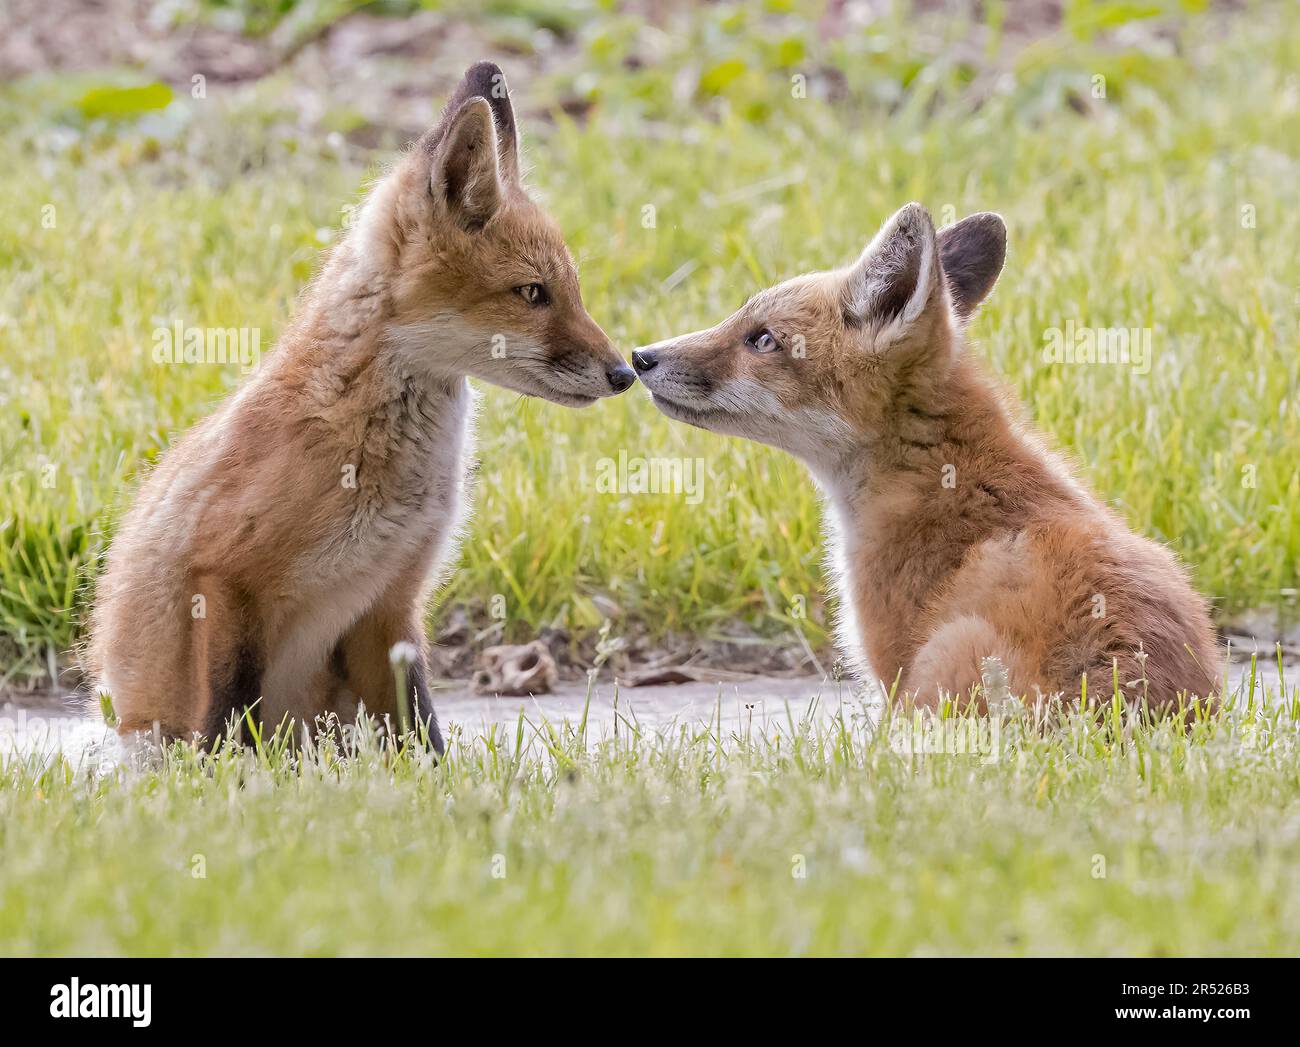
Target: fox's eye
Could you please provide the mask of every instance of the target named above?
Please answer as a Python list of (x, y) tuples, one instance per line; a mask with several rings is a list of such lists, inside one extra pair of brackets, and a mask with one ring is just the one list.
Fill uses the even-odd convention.
[(539, 283), (530, 283), (513, 288), (514, 292), (524, 299), (530, 306), (543, 306), (549, 304), (549, 297), (544, 286)]
[(772, 333), (767, 329), (763, 329), (749, 337), (748, 342), (751, 348), (760, 353), (768, 353), (780, 351), (780, 344)]

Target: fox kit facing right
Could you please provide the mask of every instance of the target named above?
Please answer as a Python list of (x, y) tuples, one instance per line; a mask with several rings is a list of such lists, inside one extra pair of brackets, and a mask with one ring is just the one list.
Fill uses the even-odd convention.
[[(462, 517), (475, 396), (466, 380), (473, 377), (566, 406), (581, 407), (626, 390), (636, 378), (583, 306), (575, 266), (558, 229), (522, 184), (515, 118), (499, 68), (481, 62), (469, 70), (438, 121), (372, 190), (355, 222), (312, 285), (269, 361), (244, 387), (172, 447), (145, 481), (113, 541), (97, 592), (89, 662), (94, 681), (112, 696), (123, 732), (156, 730), (167, 737), (216, 739), (248, 707), (272, 728), (288, 718), (310, 727), (321, 713), (352, 720), (359, 708), (423, 724), (435, 749), (443, 749), (427, 681), (423, 619), (426, 598), (450, 558)], [(388, 653), (396, 647), (411, 658), (400, 706)]]
[(962, 697), (981, 681), (982, 659), (993, 655), (1007, 667), (1012, 693), (1031, 697), (1079, 691), (1084, 674), (1092, 691), (1110, 692), (1114, 670), (1126, 697), (1168, 707), (1182, 694), (1207, 697), (1214, 691), (1219, 658), (1206, 606), (1169, 550), (1134, 534), (1024, 428), (965, 345), (961, 329), (992, 288), (1005, 260), (1006, 229), (999, 215), (979, 213), (937, 233), (925, 208), (911, 203), (896, 213), (855, 263), (842, 270), (804, 275), (762, 292), (718, 326), (639, 349), (632, 361), (658, 408), (673, 419), (780, 447), (804, 460), (827, 494), (842, 612), (842, 640), (861, 673), (929, 705), (945, 693)]

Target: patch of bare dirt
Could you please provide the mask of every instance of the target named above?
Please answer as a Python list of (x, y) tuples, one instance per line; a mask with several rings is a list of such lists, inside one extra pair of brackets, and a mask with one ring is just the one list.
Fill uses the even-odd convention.
[[(574, 681), (583, 679), (590, 668), (602, 663), (631, 686), (760, 676), (780, 677), (832, 672), (836, 658), (824, 651), (814, 651), (791, 639), (766, 637), (738, 622), (724, 634), (708, 638), (676, 634), (654, 637), (638, 630), (604, 639), (592, 631), (576, 637), (564, 629), (542, 628), (535, 638), (551, 654), (560, 680)], [(442, 616), (430, 648), (433, 673), (449, 681), (471, 679), (481, 652), (507, 641), (505, 624), (471, 614), (464, 606), (456, 606)]]

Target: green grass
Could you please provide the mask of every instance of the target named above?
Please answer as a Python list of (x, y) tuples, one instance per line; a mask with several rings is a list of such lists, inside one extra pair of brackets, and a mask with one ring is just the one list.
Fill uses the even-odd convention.
[[(901, 713), (874, 725), (856, 705), (839, 719), (783, 717), (737, 730), (699, 724), (660, 734), (622, 720), (617, 739), (590, 739), (571, 724), (528, 723), (480, 738), (454, 730), (442, 764), (365, 736), (348, 756), (324, 744), (297, 757), (274, 742), (206, 757), (182, 746), (106, 770), (75, 756), (0, 748), (0, 954), (1295, 954), (1300, 950), (1299, 689), (1266, 695), (1247, 682), (1219, 715), (1152, 723), (1109, 704), (1044, 724), (1013, 708), (996, 719), (948, 716), (949, 731), (999, 731), (992, 756), (900, 753)], [(817, 7), (780, 0), (673, 10), (661, 33), (611, 2), (457, 4), (521, 55), (543, 26), (576, 42), (573, 59), (513, 88), (521, 99), (589, 104), (588, 120), (526, 119), (533, 178), (579, 255), (588, 307), (623, 348), (713, 322), (770, 281), (851, 258), (897, 205), (919, 198), (940, 218), (996, 208), (1010, 223), (1009, 266), (973, 330), (974, 344), (1092, 483), (1140, 530), (1176, 548), (1221, 613), (1283, 606), (1300, 583), (1300, 354), (1296, 353), (1295, 244), (1300, 241), (1299, 10), (1265, 2), (1226, 22), (1195, 14), (1199, 2), (1160, 3), (1162, 37), (1106, 34), (1139, 11), (1131, 3), (1067, 3), (1064, 33), (1014, 50), (1002, 4), (987, 4), (988, 23), (894, 11), (840, 39), (823, 39)], [(126, 73), (44, 76), (0, 88), (0, 680), (40, 674), (76, 641), (97, 558), (141, 468), (240, 381), (236, 368), (156, 366), (149, 357), (156, 324), (260, 328), (268, 346), (379, 159), (297, 127), (288, 75), (154, 109), (167, 95)], [(827, 614), (816, 494), (799, 465), (772, 451), (669, 424), (636, 394), (578, 413), (489, 391), (482, 416), (476, 512), (455, 573), (433, 612), (503, 596), (513, 636), (556, 621), (577, 630), (723, 632), (738, 622), (823, 644)], [(1045, 364), (1044, 330), (1074, 325), (1152, 329), (1152, 371)], [(620, 453), (704, 458), (705, 499), (600, 494), (598, 460)], [(354, 4), (203, 0), (264, 33), (289, 16), (304, 33)], [(322, 122), (346, 130), (357, 117), (343, 105)], [(807, 73), (810, 98), (791, 97), (791, 77)]]
[(574, 725), (520, 722), (516, 730), (471, 739), (454, 732), (442, 765), (412, 747), (396, 754), (365, 733), (350, 757), (327, 744), (296, 759), (275, 743), (206, 757), (178, 744), (140, 770), (119, 766), (101, 774), (57, 756), (0, 757), (0, 954), (308, 954), (703, 954), (1294, 955), (1300, 948), (1300, 839), (1295, 812), (1300, 796), (1300, 689), (1267, 696), (1247, 682), (1222, 715), (1156, 723), (1125, 715), (1112, 703), (1046, 725), (1010, 709), (994, 720), (948, 716), (949, 738), (984, 738), (987, 757), (956, 752), (906, 755), (904, 716), (872, 725), (851, 708), (837, 719), (796, 723), (802, 711), (732, 732), (703, 724), (654, 735), (623, 721), (618, 738), (585, 739)]
[[(996, 208), (1011, 226), (1008, 268), (973, 331), (975, 345), (1098, 490), (1139, 529), (1182, 554), (1221, 614), (1282, 604), (1300, 563), (1300, 354), (1296, 353), (1295, 248), (1300, 232), (1300, 118), (1292, 70), (1300, 66), (1300, 15), (1293, 4), (1265, 4), (1227, 23), (1174, 13), (1166, 20), (1176, 48), (1117, 46), (1072, 6), (1071, 32), (1013, 53), (995, 29), (983, 39), (1005, 79), (942, 47), (972, 26), (894, 15), (832, 44), (819, 40), (815, 12), (774, 3), (767, 14), (729, 4), (682, 16), (656, 62), (628, 68), (644, 27), (629, 13), (583, 19), (577, 65), (513, 87), (520, 98), (584, 97), (595, 106), (581, 127), (562, 116), (525, 122), (534, 179), (579, 255), (587, 306), (623, 348), (714, 322), (769, 281), (850, 259), (897, 205), (919, 198), (939, 217)], [(284, 73), (233, 102), (220, 89), (132, 119), (90, 119), (85, 97), (104, 77), (34, 79), (0, 89), (0, 645), (8, 673), (34, 673), (76, 641), (92, 565), (140, 468), (239, 382), (236, 368), (155, 366), (148, 355), (155, 323), (260, 327), (269, 346), (375, 159), (286, 127)], [(481, 479), (471, 531), (438, 607), (504, 597), (510, 634), (521, 637), (545, 622), (588, 630), (612, 613), (616, 630), (711, 632), (742, 618), (768, 635), (827, 640), (817, 496), (800, 466), (775, 452), (669, 424), (637, 393), (576, 413), (490, 391), (481, 420)], [(610, 496), (595, 490), (598, 459), (628, 454), (702, 457), (709, 473), (702, 504), (671, 496)], [(1043, 331), (1074, 324), (1152, 329), (1152, 373), (1044, 363)], [(791, 98), (791, 75), (806, 68), (813, 96), (831, 66), (843, 71), (842, 101)], [(1106, 99), (1089, 97), (1096, 74), (1106, 76)], [(674, 93), (684, 71), (695, 77), (693, 94)], [(805, 597), (809, 618), (791, 616), (794, 597)], [(664, 282), (684, 266), (695, 266), (670, 289)]]

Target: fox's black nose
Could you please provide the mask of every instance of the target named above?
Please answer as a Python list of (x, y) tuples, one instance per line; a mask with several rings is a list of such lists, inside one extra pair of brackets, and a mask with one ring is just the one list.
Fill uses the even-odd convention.
[(635, 369), (639, 373), (644, 373), (649, 371), (658, 365), (658, 361), (657, 354), (652, 350), (635, 350), (632, 354), (632, 362)]
[(607, 371), (607, 378), (615, 393), (621, 393), (630, 387), (636, 380), (636, 375), (633, 370), (625, 365), (621, 365)]

